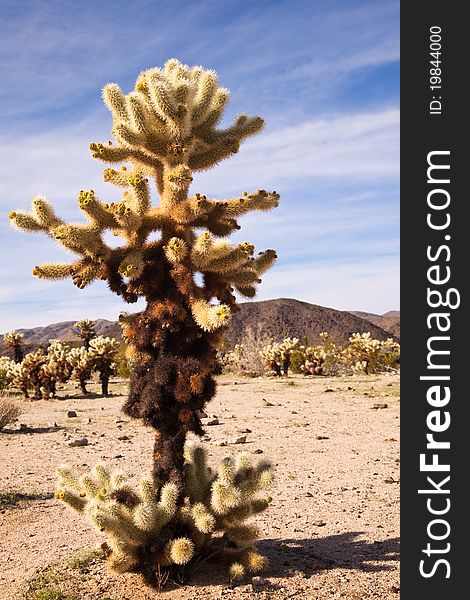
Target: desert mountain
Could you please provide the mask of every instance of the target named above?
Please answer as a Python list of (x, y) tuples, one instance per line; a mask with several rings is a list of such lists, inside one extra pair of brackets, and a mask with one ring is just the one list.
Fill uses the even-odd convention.
[[(228, 348), (241, 341), (251, 333), (260, 340), (264, 341), (269, 339), (280, 340), (288, 336), (302, 338), (306, 336), (310, 344), (319, 342), (319, 333), (327, 331), (334, 341), (345, 342), (352, 333), (370, 331), (371, 335), (378, 339), (385, 339), (391, 335), (399, 338), (399, 311), (391, 311), (382, 316), (369, 313), (359, 312), (354, 313), (332, 309), (292, 299), (278, 299), (254, 302), (245, 302), (240, 305), (240, 311), (232, 316), (229, 329), (226, 335)], [(67, 321), (30, 329), (19, 329), (24, 335), (25, 350), (29, 351), (40, 346), (46, 346), (50, 338), (68, 342), (79, 341), (74, 326), (74, 321)], [(121, 329), (118, 323), (99, 318), (96, 323), (96, 330), (99, 335), (110, 336), (121, 340)], [(0, 336), (0, 353), (6, 349)]]
[(351, 311), (352, 314), (370, 322), (380, 327), (397, 338), (400, 338), (400, 311), (390, 311), (381, 315), (358, 311)]

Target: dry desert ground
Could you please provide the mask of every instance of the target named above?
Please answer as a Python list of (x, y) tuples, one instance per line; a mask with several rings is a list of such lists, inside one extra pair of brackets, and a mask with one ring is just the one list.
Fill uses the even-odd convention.
[[(73, 384), (66, 384), (56, 400), (24, 402), (26, 412), (19, 420), (28, 426), (21, 430), (18, 423), (0, 433), (0, 600), (145, 600), (158, 597), (164, 600), (253, 599), (369, 599), (396, 600), (399, 596), (399, 376), (395, 374), (378, 376), (261, 378), (249, 379), (227, 375), (219, 377), (217, 394), (206, 411), (217, 416), (220, 424), (206, 427), (205, 443), (214, 464), (226, 455), (242, 451), (255, 454), (253, 458), (271, 459), (276, 469), (276, 484), (270, 493), (274, 499), (269, 509), (255, 520), (264, 533), (258, 549), (269, 557), (269, 569), (259, 577), (230, 588), (224, 565), (201, 564), (187, 584), (169, 580), (161, 593), (146, 587), (137, 574), (113, 575), (92, 549), (99, 547), (103, 537), (86, 521), (53, 498), (56, 465), (66, 463), (81, 473), (99, 461), (120, 469), (135, 481), (151, 472), (152, 430), (119, 414), (126, 390), (126, 381), (112, 380), (110, 397), (81, 396)], [(69, 447), (68, 441), (86, 436), (89, 443), (84, 447)], [(77, 417), (68, 418), (69, 410), (76, 411)], [(233, 443), (246, 435), (246, 443)], [(98, 385), (92, 384), (89, 389), (97, 393)]]

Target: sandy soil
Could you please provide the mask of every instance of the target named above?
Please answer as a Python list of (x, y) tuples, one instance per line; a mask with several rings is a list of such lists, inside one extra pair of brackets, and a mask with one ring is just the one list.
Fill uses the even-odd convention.
[[(79, 396), (72, 386), (59, 391), (59, 400), (27, 402), (25, 415), (19, 419), (30, 428), (20, 432), (16, 426), (0, 434), (0, 599), (35, 598), (74, 600), (144, 600), (154, 598), (190, 600), (218, 598), (303, 598), (317, 600), (336, 598), (355, 600), (373, 598), (388, 600), (399, 598), (399, 380), (397, 375), (307, 379), (302, 377), (246, 379), (223, 375), (219, 380), (218, 392), (207, 411), (218, 416), (221, 424), (207, 427), (206, 445), (214, 463), (230, 453), (262, 451), (259, 458), (269, 458), (276, 466), (277, 483), (272, 491), (273, 505), (256, 521), (265, 535), (258, 548), (270, 558), (270, 568), (259, 578), (230, 589), (224, 566), (203, 565), (186, 586), (170, 581), (160, 595), (144, 586), (135, 574), (111, 575), (101, 560), (84, 561), (78, 566), (70, 561), (90, 548), (98, 547), (103, 538), (85, 521), (54, 499), (55, 467), (62, 462), (82, 471), (99, 461), (122, 470), (136, 480), (151, 469), (152, 431), (119, 414), (126, 383), (113, 380), (109, 398)], [(89, 446), (69, 448), (68, 440), (87, 436)], [(230, 444), (243, 428), (250, 428), (245, 444)], [(54, 590), (55, 595), (33, 595), (42, 587)], [(67, 418), (68, 410), (76, 410), (77, 418)]]

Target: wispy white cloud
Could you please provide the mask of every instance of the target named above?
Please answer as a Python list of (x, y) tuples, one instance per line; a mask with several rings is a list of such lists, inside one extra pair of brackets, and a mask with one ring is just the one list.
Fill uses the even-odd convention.
[(397, 178), (399, 173), (399, 111), (393, 107), (382, 110), (356, 114), (329, 115), (292, 126), (269, 131), (246, 144), (235, 157), (219, 166), (216, 170), (195, 175), (194, 190), (200, 186), (218, 193), (224, 189), (235, 192), (240, 179), (244, 186), (258, 186), (261, 180), (265, 186), (276, 187), (298, 185), (309, 180), (327, 178), (342, 178), (351, 181), (372, 181), (387, 178)]

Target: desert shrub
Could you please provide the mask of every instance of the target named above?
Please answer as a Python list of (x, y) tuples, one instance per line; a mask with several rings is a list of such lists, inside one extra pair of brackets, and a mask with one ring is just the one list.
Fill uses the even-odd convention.
[(24, 410), (18, 402), (13, 399), (9, 397), (4, 395), (0, 395), (0, 430), (2, 430), (5, 426), (15, 422), (18, 417), (23, 414)]
[(291, 357), (292, 353), (300, 348), (300, 342), (298, 338), (289, 338), (284, 339), (281, 343), (274, 342), (263, 347), (259, 354), (263, 359), (267, 368), (273, 371), (276, 376), (287, 375), (291, 364)]
[(260, 328), (255, 329), (251, 327), (247, 329), (243, 338), (243, 343), (237, 344), (231, 350), (227, 350), (218, 354), (218, 362), (222, 372), (248, 376), (259, 376), (263, 374), (265, 370), (265, 363), (263, 358), (260, 354), (260, 349), (270, 344), (272, 340), (268, 339), (262, 332)]

